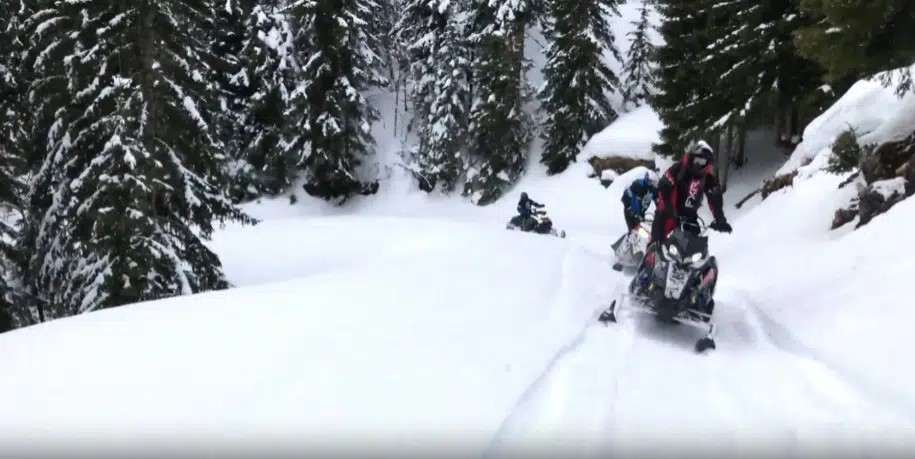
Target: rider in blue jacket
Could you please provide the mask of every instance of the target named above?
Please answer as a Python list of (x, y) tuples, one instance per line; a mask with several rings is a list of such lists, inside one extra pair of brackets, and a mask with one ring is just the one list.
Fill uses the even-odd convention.
[(628, 230), (635, 228), (644, 218), (650, 203), (654, 201), (657, 206), (657, 198), (658, 194), (657, 183), (657, 176), (649, 171), (637, 179), (625, 190), (621, 199), (624, 206), (624, 217), (626, 221)]
[[(633, 181), (623, 194), (621, 200), (623, 204), (624, 217), (626, 222), (628, 232), (621, 237), (612, 247), (616, 250), (623, 241), (634, 228), (639, 225), (644, 218), (650, 204), (653, 201), (657, 207), (657, 198), (658, 194), (657, 183), (657, 174), (649, 171), (642, 176)], [(617, 262), (613, 266), (614, 270), (621, 271), (623, 267), (621, 263)]]

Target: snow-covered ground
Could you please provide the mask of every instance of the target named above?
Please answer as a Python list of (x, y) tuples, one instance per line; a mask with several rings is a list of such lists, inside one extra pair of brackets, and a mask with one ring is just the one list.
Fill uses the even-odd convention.
[[(589, 155), (613, 150), (645, 156), (660, 127), (649, 109), (634, 110), (591, 141), (575, 165), (555, 178), (535, 168), (505, 199), (481, 209), (456, 198), (419, 193), (402, 170), (392, 166), (379, 194), (339, 209), (304, 199), (291, 207), (287, 196), (246, 206), (262, 223), (253, 227), (228, 226), (212, 242), (237, 288), (96, 312), (0, 334), (0, 439), (5, 454), (19, 457), (78, 452), (154, 452), (256, 455), (268, 452), (412, 454), (443, 452), (474, 457), (501, 457), (520, 453), (588, 457), (641, 453), (660, 455), (769, 452), (784, 456), (903, 453), (915, 446), (915, 372), (908, 368), (905, 352), (915, 344), (912, 332), (915, 264), (906, 254), (903, 229), (915, 220), (915, 201), (903, 202), (858, 231), (828, 231), (834, 210), (848, 201), (853, 189), (835, 189), (843, 177), (819, 173), (832, 139), (847, 123), (890, 134), (905, 123), (910, 99), (894, 100), (863, 82), (810, 126), (786, 171), (813, 157), (793, 187), (750, 202), (739, 214), (730, 207), (776, 168), (763, 160), (733, 175), (726, 201), (735, 231), (729, 235), (712, 233), (710, 245), (722, 269), (717, 291), (718, 349), (700, 357), (691, 351), (699, 332), (682, 327), (662, 327), (649, 318), (625, 314), (609, 328), (595, 323), (596, 313), (619, 295), (629, 278), (610, 269), (609, 246), (624, 230), (619, 199), (623, 187), (643, 171), (625, 173), (607, 189), (587, 177)], [(567, 240), (503, 230), (521, 190), (547, 205), (556, 225), (569, 233)], [(400, 141), (382, 139), (380, 148), (395, 151)]]
[(122, 307), (26, 328), (0, 336), (0, 432), (5, 451), (39, 455), (91, 447), (196, 450), (242, 453), (268, 450), (353, 452), (366, 449), (404, 454), (443, 450), (478, 457), (506, 457), (520, 453), (591, 457), (611, 454), (676, 452), (680, 443), (694, 452), (741, 454), (764, 450), (791, 457), (813, 454), (896, 453), (915, 446), (913, 373), (889, 353), (911, 347), (910, 278), (915, 266), (898, 251), (899, 227), (915, 217), (915, 203), (902, 203), (855, 234), (827, 232), (832, 205), (847, 197), (833, 191), (840, 177), (819, 174), (765, 200), (734, 220), (734, 234), (710, 236), (722, 269), (716, 308), (720, 327), (717, 350), (699, 357), (692, 352), (696, 330), (662, 327), (649, 318), (625, 314), (611, 327), (594, 324), (597, 311), (619, 295), (627, 278), (609, 269), (608, 246), (623, 230), (618, 197), (634, 170), (606, 189), (587, 177), (583, 160), (566, 173), (550, 179), (533, 174), (518, 186), (549, 206), (557, 225), (570, 232), (567, 240), (505, 231), (502, 226), (514, 209), (514, 197), (482, 209), (421, 194), (397, 207), (395, 194), (380, 199), (378, 208), (328, 216), (323, 210), (303, 217), (304, 208), (276, 202), (249, 207), (265, 221), (256, 227), (228, 227), (213, 243), (237, 289)]

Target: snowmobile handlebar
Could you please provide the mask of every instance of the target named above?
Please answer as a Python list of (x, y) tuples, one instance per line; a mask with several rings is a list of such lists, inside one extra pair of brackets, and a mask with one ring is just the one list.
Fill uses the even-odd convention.
[(695, 228), (699, 230), (698, 233), (699, 236), (705, 236), (709, 230), (709, 226), (700, 216), (696, 216), (695, 222), (691, 219), (687, 219), (683, 217), (677, 217), (679, 223), (679, 227), (684, 231), (690, 231), (686, 228)]

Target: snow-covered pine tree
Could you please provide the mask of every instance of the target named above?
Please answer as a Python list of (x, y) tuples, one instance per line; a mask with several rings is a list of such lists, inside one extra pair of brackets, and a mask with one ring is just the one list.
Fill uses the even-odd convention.
[(705, 122), (702, 105), (716, 88), (717, 83), (702, 65), (701, 59), (705, 54), (705, 48), (710, 44), (705, 30), (708, 25), (707, 4), (715, 0), (655, 0), (655, 5), (661, 19), (659, 30), (663, 44), (657, 47), (655, 54), (657, 92), (648, 96), (649, 103), (658, 114), (664, 125), (660, 133), (661, 143), (652, 146), (656, 154), (669, 157), (678, 155), (691, 140), (683, 134), (691, 128)]
[(547, 17), (544, 22), (544, 35), (548, 42), (546, 53), (547, 60), (543, 71), (545, 82), (539, 94), (542, 108), (548, 115), (542, 136), (544, 144), (541, 162), (547, 166), (547, 173), (552, 175), (564, 171), (575, 158), (589, 138), (619, 117), (608, 96), (619, 91), (620, 83), (604, 56), (613, 56), (618, 62), (622, 59), (609, 26), (610, 17), (619, 15), (620, 0), (546, 0)]
[(287, 143), (288, 153), (302, 156), (306, 182), (303, 187), (308, 194), (328, 200), (340, 198), (344, 201), (352, 195), (374, 193), (378, 183), (361, 180), (359, 168), (365, 158), (373, 156), (375, 142), (370, 128), (379, 117), (379, 112), (364, 95), (365, 91), (388, 84), (383, 72), (383, 61), (378, 53), (379, 39), (369, 32), (379, 29), (372, 24), (379, 6), (374, 0), (295, 0), (288, 11), (295, 28), (296, 57), (302, 66), (299, 85), (292, 95), (292, 106), (288, 114), (295, 129)]
[(651, 0), (643, 0), (638, 10), (640, 18), (630, 23), (635, 27), (626, 35), (629, 39), (629, 45), (623, 70), (624, 80), (622, 86), (622, 92), (624, 109), (628, 110), (630, 104), (636, 107), (641, 106), (646, 100), (648, 95), (652, 93), (655, 84), (654, 67), (652, 59), (655, 48), (650, 34), (655, 30), (651, 20), (653, 10)]
[(251, 165), (246, 162), (241, 151), (245, 128), (248, 122), (245, 103), (251, 95), (252, 90), (241, 54), (247, 34), (246, 21), (256, 0), (225, 0), (224, 4), (216, 10), (212, 25), (212, 52), (216, 59), (211, 63), (215, 70), (213, 79), (220, 94), (220, 113), (214, 124), (217, 128), (219, 137), (226, 149), (226, 154), (230, 159), (226, 164), (226, 172), (229, 182), (229, 196), (236, 201), (242, 201), (258, 196), (262, 190), (257, 187), (256, 173)]
[(506, 188), (515, 183), (522, 174), (526, 165), (529, 147), (533, 137), (533, 120), (523, 107), (533, 93), (524, 76), (527, 67), (523, 52), (525, 28), (535, 20), (536, 5), (524, 0), (469, 0), (469, 10), (471, 23), (469, 36), (474, 52), (472, 84), (474, 97), (470, 112), (469, 157), (463, 194), (471, 196), (471, 201), (478, 205), (486, 205), (498, 199)]
[(20, 23), (30, 11), (22, 0), (0, 1), (0, 42), (5, 44), (0, 55), (0, 217), (0, 296), (0, 333), (16, 327), (34, 323), (30, 308), (31, 304), (23, 288), (20, 268), (23, 252), (17, 242), (23, 209), (25, 150), (21, 147), (29, 141), (26, 131), (31, 110), (28, 103), (25, 90), (28, 83), (28, 77), (25, 71), (23, 57), (27, 47)]
[[(38, 77), (60, 80), (72, 101), (57, 107), (58, 122), (49, 131), (48, 152), (31, 185), (29, 219), (31, 283), (57, 315), (69, 315), (128, 303), (228, 287), (219, 259), (201, 241), (211, 235), (214, 222), (232, 220), (250, 224), (253, 220), (234, 207), (221, 190), (225, 158), (213, 124), (219, 111), (216, 88), (210, 83), (214, 73), (209, 32), (215, 5), (209, 0), (142, 0), (125, 4), (102, 0), (70, 1), (50, 0), (32, 20)], [(34, 90), (34, 97), (43, 98), (44, 93)]]
[(297, 171), (296, 167), (303, 159), (285, 148), (284, 141), (286, 133), (291, 127), (298, 130), (299, 126), (289, 126), (285, 114), (289, 109), (290, 95), (296, 84), (298, 67), (294, 61), (292, 42), (292, 30), (286, 14), (281, 11), (282, 5), (275, 1), (260, 1), (245, 12), (245, 26), (246, 34), (240, 54), (240, 60), (243, 64), (242, 70), (236, 77), (239, 82), (244, 82), (248, 89), (242, 102), (244, 123), (239, 146), (240, 162), (252, 170), (251, 184), (254, 192), (275, 195), (288, 189)]
[(463, 152), (468, 130), (468, 115), (470, 99), (470, 83), (467, 78), (470, 68), (470, 52), (462, 8), (467, 3), (447, 0), (410, 0), (397, 26), (398, 39), (407, 45), (410, 59), (409, 76), (413, 106), (411, 129), (416, 131), (418, 143), (412, 152), (417, 168), (416, 172), (421, 190), (431, 191), (438, 185), (443, 192), (452, 192), (463, 172), (464, 163)]

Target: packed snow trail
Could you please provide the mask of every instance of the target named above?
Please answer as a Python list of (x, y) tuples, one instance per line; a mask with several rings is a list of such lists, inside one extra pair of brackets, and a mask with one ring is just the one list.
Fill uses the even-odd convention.
[(595, 324), (586, 328), (570, 349), (539, 378), (536, 392), (528, 395), (505, 422), (487, 452), (486, 459), (552, 452), (568, 457), (614, 457), (648, 453), (659, 456), (666, 452), (684, 454), (672, 446), (690, 444), (690, 454), (749, 453), (762, 448), (787, 457), (814, 454), (854, 454), (879, 451), (903, 451), (915, 444), (911, 437), (915, 412), (886, 399), (808, 355), (783, 350), (783, 343), (770, 339), (771, 332), (747, 299), (730, 293), (740, 290), (719, 286), (717, 315), (719, 322), (718, 349), (698, 356), (692, 350), (700, 331), (688, 327), (660, 324), (652, 317), (624, 311), (618, 323), (607, 326)]

